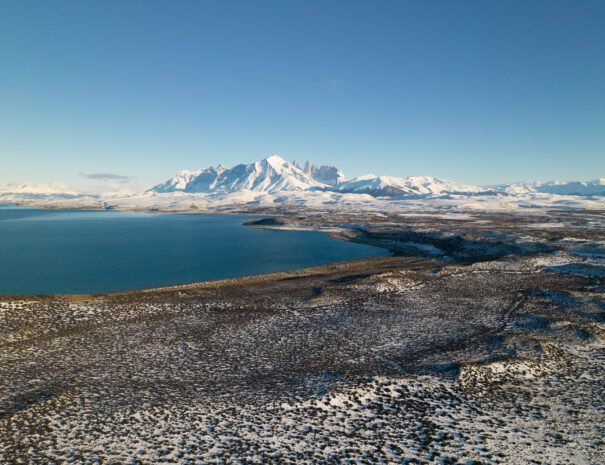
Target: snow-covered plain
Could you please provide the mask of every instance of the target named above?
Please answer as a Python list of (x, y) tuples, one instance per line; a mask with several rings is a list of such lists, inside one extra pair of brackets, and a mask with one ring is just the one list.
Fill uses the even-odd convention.
[(603, 463), (605, 427), (604, 380), (605, 306), (598, 279), (554, 270), (562, 265), (579, 264), (584, 259), (566, 251), (460, 264), (415, 258), (389, 258), (340, 264), (309, 270), (161, 289), (96, 296), (0, 297), (0, 357), (0, 463), (151, 463), (398, 464), (405, 463), (566, 464)]

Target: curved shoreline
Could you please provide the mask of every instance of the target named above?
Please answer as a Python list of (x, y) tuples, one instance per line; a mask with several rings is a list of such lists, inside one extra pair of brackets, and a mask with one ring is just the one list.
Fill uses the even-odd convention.
[[(241, 226), (265, 229), (292, 230), (303, 230), (327, 233), (329, 238), (372, 246), (387, 250), (395, 256), (434, 258), (446, 262), (488, 260), (511, 254), (516, 255), (539, 253), (551, 253), (557, 250), (567, 250), (569, 243), (559, 247), (561, 226), (565, 227), (568, 235), (589, 236), (605, 243), (605, 229), (594, 228), (590, 223), (599, 219), (605, 226), (605, 215), (600, 215), (596, 212), (557, 212), (523, 215), (516, 213), (511, 215), (478, 213), (461, 217), (456, 215), (440, 216), (432, 211), (420, 216), (373, 214), (365, 212), (354, 214), (347, 212), (331, 215), (314, 212), (300, 213), (274, 216), (264, 215), (257, 219), (247, 219)], [(50, 295), (98, 295), (129, 292), (149, 292), (155, 289), (174, 289), (184, 286), (200, 286), (205, 283), (224, 282), (236, 279), (269, 279), (264, 277), (286, 273), (293, 276), (304, 272), (308, 268), (295, 268), (280, 272), (257, 274), (214, 280), (190, 282), (85, 294), (45, 294)], [(521, 242), (517, 236), (535, 232), (535, 242), (529, 241)], [(231, 212), (230, 215), (255, 216), (241, 212)], [(24, 294), (2, 294), (6, 296), (20, 296)], [(566, 222), (559, 225), (553, 219)], [(317, 266), (321, 268), (337, 262)], [(182, 211), (173, 214), (188, 214)], [(533, 227), (536, 223), (540, 228)]]
[[(115, 243), (103, 240), (105, 232), (98, 234), (75, 249), (75, 258), (71, 259), (70, 242), (61, 241), (57, 252), (51, 255), (60, 263), (80, 260), (83, 266), (63, 270), (44, 258), (45, 251), (36, 246), (32, 250), (43, 255), (38, 267), (35, 260), (37, 255), (32, 255), (31, 269), (35, 276), (41, 276), (39, 284), (22, 273), (29, 266), (17, 268), (12, 279), (9, 269), (5, 269), (4, 295), (105, 294), (115, 292), (138, 291), (162, 287), (193, 285), (202, 282), (280, 272), (290, 272), (314, 266), (328, 265), (336, 261), (386, 255), (383, 250), (331, 244), (320, 229), (316, 230), (320, 235), (308, 236), (302, 233), (285, 234), (275, 238), (264, 232), (246, 232), (245, 223), (264, 217), (257, 215), (230, 214), (231, 218), (218, 214), (205, 218), (179, 213), (180, 219), (167, 217), (151, 224), (140, 218), (131, 223), (128, 213), (120, 223), (111, 214), (83, 213), (86, 218), (105, 218), (109, 223), (98, 223), (102, 231), (119, 234), (126, 228), (141, 232), (159, 247), (157, 254), (146, 246), (147, 242), (126, 231), (128, 239), (116, 241), (115, 248), (128, 252), (124, 260), (112, 254), (108, 260), (101, 257), (99, 268), (93, 259), (98, 255), (87, 249), (106, 248)], [(79, 213), (67, 216), (46, 215), (41, 211), (16, 209), (15, 213), (7, 212), (3, 218), (51, 218), (54, 222), (48, 228), (65, 228), (67, 223), (57, 223), (54, 218), (80, 219)], [(6, 223), (6, 233), (30, 229), (29, 222), (9, 227)], [(97, 270), (116, 270), (116, 278), (104, 279)], [(87, 231), (91, 226), (83, 226), (73, 231), (74, 239), (80, 238), (80, 229)], [(13, 250), (29, 251), (27, 244), (19, 242)], [(7, 255), (17, 266), (21, 256), (14, 253)], [(139, 269), (145, 275), (128, 277), (131, 269)], [(89, 276), (80, 280), (74, 271), (81, 269)], [(176, 251), (187, 253), (188, 259), (174, 255)], [(224, 250), (226, 256), (212, 250)], [(32, 230), (31, 238), (35, 241), (36, 237)], [(68, 276), (73, 276), (74, 280), (71, 284)], [(68, 258), (63, 261), (60, 252)], [(277, 253), (275, 260), (268, 258)], [(131, 260), (138, 257), (137, 265)], [(46, 225), (41, 231), (47, 231)]]

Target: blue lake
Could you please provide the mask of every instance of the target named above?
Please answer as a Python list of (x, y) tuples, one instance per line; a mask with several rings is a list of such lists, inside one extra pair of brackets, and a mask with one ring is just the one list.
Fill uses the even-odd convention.
[(169, 285), (288, 270), (330, 263), (336, 261), (388, 254), (387, 250), (331, 239), (321, 232), (264, 230), (241, 226), (249, 216), (231, 215), (181, 214), (152, 214), (108, 211), (45, 210), (0, 206), (0, 293), (13, 294), (95, 293)]

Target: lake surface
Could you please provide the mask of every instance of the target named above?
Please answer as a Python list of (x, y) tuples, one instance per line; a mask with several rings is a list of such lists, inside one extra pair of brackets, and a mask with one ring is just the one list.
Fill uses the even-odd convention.
[(321, 232), (266, 230), (245, 227), (241, 224), (252, 216), (189, 214), (153, 214), (107, 211), (45, 210), (2, 206), (0, 210), (0, 293), (15, 294), (94, 293), (178, 284), (288, 270), (325, 264), (336, 261), (388, 254), (387, 250), (331, 239)]

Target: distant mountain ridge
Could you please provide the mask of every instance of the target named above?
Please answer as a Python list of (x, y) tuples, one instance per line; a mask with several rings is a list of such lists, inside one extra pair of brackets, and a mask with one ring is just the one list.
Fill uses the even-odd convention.
[(31, 183), (11, 184), (4, 184), (0, 183), (0, 195), (17, 195), (40, 196), (42, 197), (47, 196), (54, 196), (75, 197), (73, 196), (83, 195), (71, 189), (65, 184), (56, 182), (49, 184), (35, 184)]
[(562, 181), (532, 182), (525, 182), (497, 185), (492, 187), (494, 190), (511, 195), (531, 193), (538, 193), (562, 195), (583, 196), (605, 196), (605, 178), (600, 178), (593, 180), (584, 182), (580, 181), (576, 181), (566, 182)]
[(451, 194), (473, 195), (487, 192), (487, 190), (476, 186), (460, 184), (449, 181), (427, 176), (413, 176), (405, 178), (400, 178), (388, 176), (377, 176), (370, 174), (347, 181), (342, 182), (334, 187), (334, 191), (345, 193), (353, 193), (368, 194), (377, 197), (423, 196), (439, 196)]

